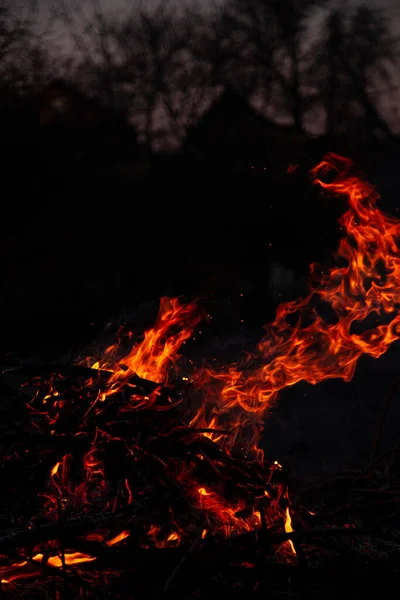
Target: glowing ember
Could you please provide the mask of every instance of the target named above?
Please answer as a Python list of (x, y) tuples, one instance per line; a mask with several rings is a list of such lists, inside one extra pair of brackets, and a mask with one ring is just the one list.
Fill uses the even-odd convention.
[(106, 542), (109, 547), (110, 545), (110, 547), (117, 544), (125, 539), (129, 537), (130, 533), (129, 531), (124, 531), (122, 532), (110, 540)]
[(51, 470), (51, 476), (54, 477), (58, 472), (58, 470), (61, 464), (60, 462), (57, 462)]
[[(39, 553), (32, 557), (31, 561), (23, 561), (16, 563), (10, 568), (4, 568), (0, 567), (1, 584), (10, 583), (18, 579), (33, 577), (40, 574), (40, 570), (35, 570), (34, 563), (46, 566), (60, 569), (64, 565), (61, 556), (51, 556), (46, 559), (43, 554)], [(68, 554), (67, 552), (64, 556), (65, 564), (69, 566), (95, 561), (97, 557), (92, 557), (78, 552)]]

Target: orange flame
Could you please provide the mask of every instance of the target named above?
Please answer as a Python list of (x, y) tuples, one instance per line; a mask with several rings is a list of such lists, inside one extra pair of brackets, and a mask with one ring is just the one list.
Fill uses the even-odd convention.
[[(383, 354), (400, 335), (400, 314), (397, 310), (400, 300), (400, 253), (397, 243), (400, 233), (400, 221), (379, 211), (375, 205), (378, 196), (373, 186), (354, 174), (351, 161), (330, 153), (311, 173), (315, 183), (332, 194), (347, 197), (348, 209), (339, 221), (345, 234), (340, 243), (337, 256), (345, 265), (332, 268), (318, 276), (316, 265), (312, 265), (310, 291), (306, 298), (282, 304), (278, 307), (275, 320), (266, 328), (266, 334), (258, 345), (257, 355), (246, 359), (244, 363), (231, 365), (227, 370), (220, 371), (210, 368), (202, 369), (193, 378), (200, 386), (207, 386), (210, 391), (208, 410), (203, 406), (192, 422), (196, 427), (206, 427), (211, 418), (214, 425), (228, 421), (238, 429), (250, 421), (259, 432), (262, 427), (260, 419), (276, 400), (280, 391), (301, 381), (314, 384), (329, 378), (341, 378), (348, 382), (354, 374), (358, 359), (364, 354), (377, 358)], [(359, 333), (354, 332), (354, 324), (361, 323), (373, 312), (391, 317), (390, 322)], [(333, 323), (324, 319), (314, 306), (318, 299), (329, 305), (336, 317)], [(332, 173), (336, 175), (333, 182), (327, 183), (320, 178)], [(221, 388), (219, 395), (214, 391), (219, 381)], [(232, 438), (223, 438), (222, 443), (232, 443)], [(252, 369), (256, 360), (259, 365)]]
[(160, 309), (155, 326), (151, 329), (145, 332), (144, 339), (141, 343), (134, 347), (130, 354), (124, 358), (123, 362), (128, 368), (128, 372), (135, 373), (141, 377), (160, 383), (165, 382), (168, 368), (177, 358), (177, 353), (182, 345), (189, 339), (200, 320), (196, 304), (181, 305), (177, 299), (161, 298)]
[[(292, 521), (290, 513), (290, 509), (288, 505), (285, 512), (285, 532), (288, 533), (293, 532)], [(288, 540), (288, 543), (293, 554), (297, 554), (292, 540)]]
[(123, 531), (119, 534), (110, 540), (105, 543), (110, 547), (117, 544), (122, 541), (128, 537), (129, 537), (130, 533), (128, 530), (124, 530), (126, 531)]
[(152, 540), (153, 544), (158, 548), (163, 548), (174, 547), (180, 544), (181, 538), (180, 534), (175, 531), (173, 531), (164, 538), (161, 534), (161, 527), (155, 526), (157, 525), (152, 525), (148, 531), (148, 535)]
[[(37, 553), (31, 558), (30, 562), (26, 561), (17, 562), (9, 567), (0, 567), (0, 580), (2, 584), (8, 584), (19, 579), (34, 577), (40, 573), (32, 563), (42, 564), (45, 566), (60, 569), (63, 567), (63, 558), (59, 555), (52, 556), (45, 558), (42, 553)], [(80, 552), (73, 553), (64, 553), (65, 566), (69, 566), (96, 561), (97, 558)], [(110, 547), (112, 547), (125, 539), (131, 534), (127, 529), (105, 543)], [(100, 534), (87, 535), (87, 539), (99, 541), (104, 541)]]
[(61, 466), (61, 462), (57, 462), (51, 470), (51, 476), (54, 477), (58, 472), (59, 467)]
[(126, 380), (134, 374), (157, 383), (167, 384), (169, 368), (175, 365), (179, 357), (178, 353), (181, 347), (191, 336), (202, 317), (195, 302), (184, 304), (180, 303), (179, 299), (163, 297), (160, 302), (160, 309), (154, 326), (145, 332), (143, 340), (132, 348), (131, 352), (122, 359), (117, 360), (116, 356), (119, 350), (119, 344), (114, 344), (107, 348), (102, 359), (94, 361), (91, 367), (96, 370), (103, 369), (114, 371), (109, 383), (109, 389), (101, 399), (104, 400), (107, 395), (117, 392)]
[[(27, 561), (21, 561), (9, 567), (0, 567), (0, 579), (1, 583), (6, 584), (21, 579), (36, 576), (40, 571), (35, 570), (34, 565), (33, 565)], [(43, 562), (44, 558), (43, 554), (39, 553), (34, 555), (31, 560), (39, 565), (41, 564), (59, 569), (63, 567), (63, 562), (61, 556), (50, 556)], [(64, 555), (65, 565), (69, 566), (93, 561), (97, 558), (78, 552), (73, 553), (67, 553)]]

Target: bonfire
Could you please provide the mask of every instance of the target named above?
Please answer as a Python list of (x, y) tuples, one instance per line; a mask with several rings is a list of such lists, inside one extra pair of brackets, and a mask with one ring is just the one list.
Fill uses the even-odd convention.
[[(340, 221), (343, 234), (332, 269), (311, 265), (309, 294), (304, 298), (280, 305), (258, 346), (240, 362), (215, 369), (205, 360), (202, 366), (183, 376), (179, 360), (185, 346), (207, 315), (198, 301), (184, 303), (176, 298), (162, 298), (156, 324), (136, 342), (127, 334), (99, 356), (87, 356), (74, 365), (25, 365), (2, 372), (1, 475), (3, 493), (0, 502), (0, 592), (6, 598), (139, 598), (170, 593), (187, 598), (208, 598), (224, 586), (243, 593), (265, 594), (283, 583), (278, 574), (284, 572), (285, 593), (304, 593), (309, 571), (334, 565), (339, 553), (346, 563), (371, 548), (371, 535), (376, 539), (375, 554), (386, 557), (398, 548), (393, 526), (399, 514), (400, 486), (378, 468), (382, 457), (374, 455), (364, 471), (343, 474), (302, 487), (277, 460), (268, 464), (259, 446), (265, 418), (283, 389), (303, 381), (314, 384), (330, 378), (352, 379), (360, 356), (380, 357), (400, 336), (400, 253), (399, 249), (400, 221), (376, 208), (377, 194), (347, 159), (331, 154), (311, 172), (314, 183), (325, 193), (347, 199), (347, 209)], [(373, 312), (383, 321), (372, 328), (360, 327)], [(125, 352), (127, 338), (132, 346)]]

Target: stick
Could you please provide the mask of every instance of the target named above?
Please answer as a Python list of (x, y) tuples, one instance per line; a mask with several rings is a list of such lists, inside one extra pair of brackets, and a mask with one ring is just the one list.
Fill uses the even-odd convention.
[(397, 444), (397, 445), (388, 450), (383, 452), (379, 455), (374, 457), (372, 461), (370, 462), (366, 468), (366, 472), (369, 473), (374, 465), (385, 457), (400, 451), (400, 444)]
[(122, 510), (117, 513), (111, 513), (103, 514), (87, 517), (75, 518), (65, 522), (60, 527), (58, 523), (50, 523), (42, 526), (37, 529), (26, 529), (17, 531), (0, 537), (0, 551), (6, 553), (15, 548), (22, 546), (30, 546), (45, 541), (53, 540), (63, 536), (64, 540), (73, 538), (84, 533), (88, 530), (98, 527), (106, 527), (121, 521), (126, 525), (128, 519), (137, 518), (143, 511), (145, 520), (152, 516), (144, 504), (135, 503), (128, 505)]
[(378, 533), (381, 528), (384, 528), (385, 524), (399, 515), (400, 511), (397, 511), (384, 520), (379, 524), (357, 528), (343, 528), (320, 530), (296, 531), (297, 532), (271, 534), (271, 543), (278, 544), (291, 539), (294, 542), (301, 542), (316, 538), (337, 537), (352, 536), (368, 536), (372, 534)]
[(182, 558), (176, 566), (167, 580), (165, 584), (162, 589), (164, 593), (168, 591), (182, 568), (194, 552), (196, 551), (200, 544), (202, 539), (201, 531), (193, 542), (190, 547), (188, 551)]
[(57, 507), (58, 523), (60, 530), (60, 534), (59, 539), (61, 555), (62, 571), (64, 584), (65, 598), (68, 594), (68, 586), (66, 566), (65, 557), (65, 548), (63, 538), (61, 534), (62, 522), (62, 510), (61, 501), (59, 497), (57, 497)]
[(33, 376), (49, 375), (53, 374), (66, 375), (73, 375), (89, 377), (96, 375), (104, 375), (109, 376), (114, 373), (111, 371), (100, 369), (93, 369), (89, 367), (78, 365), (22, 365), (17, 367), (13, 367), (9, 369), (6, 369), (0, 374), (4, 377), (16, 374), (25, 374)]
[[(106, 380), (115, 373), (112, 371), (101, 369), (94, 369), (79, 365), (24, 365), (4, 370), (0, 376), (5, 377), (17, 374), (25, 374), (33, 377), (47, 375), (64, 375), (88, 378), (93, 377), (102, 380)], [(150, 392), (157, 388), (164, 388), (161, 385), (146, 379), (144, 379), (135, 374), (129, 376), (129, 383), (135, 383), (139, 386), (142, 386)]]

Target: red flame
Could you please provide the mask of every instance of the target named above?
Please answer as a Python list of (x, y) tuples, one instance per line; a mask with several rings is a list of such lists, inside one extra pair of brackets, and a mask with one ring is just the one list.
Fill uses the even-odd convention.
[[(353, 172), (354, 168), (350, 160), (331, 154), (311, 172), (315, 183), (331, 194), (347, 197), (348, 209), (339, 221), (344, 234), (336, 256), (345, 264), (318, 274), (317, 266), (312, 264), (310, 292), (306, 298), (282, 304), (278, 307), (275, 320), (266, 327), (266, 334), (258, 345), (258, 353), (239, 365), (232, 365), (221, 371), (207, 367), (194, 376), (198, 384), (211, 390), (208, 406), (203, 406), (192, 423), (205, 428), (210, 421), (217, 427), (228, 420), (238, 430), (249, 422), (259, 430), (261, 418), (277, 399), (280, 391), (301, 381), (315, 384), (329, 378), (341, 378), (348, 382), (354, 374), (357, 362), (363, 354), (378, 358), (400, 337), (400, 314), (396, 311), (400, 300), (400, 255), (397, 243), (400, 233), (400, 221), (379, 211), (375, 205), (378, 196), (374, 188)], [(389, 324), (381, 324), (360, 334), (353, 331), (354, 323), (361, 323), (373, 312), (391, 317)], [(317, 298), (330, 305), (336, 317), (333, 323), (327, 322), (314, 306)], [(332, 182), (326, 183), (320, 178), (333, 173), (337, 176)], [(219, 381), (222, 387), (219, 394), (215, 394), (215, 385)]]
[[(130, 377), (135, 374), (142, 378), (150, 380), (156, 383), (167, 384), (169, 371), (177, 362), (182, 345), (190, 338), (202, 317), (196, 302), (185, 304), (180, 303), (179, 299), (163, 297), (160, 302), (160, 309), (154, 326), (145, 332), (143, 340), (133, 346), (129, 354), (122, 358), (118, 358), (119, 344), (114, 344), (107, 348), (102, 359), (94, 361), (87, 358), (84, 362), (89, 363), (92, 369), (100, 369), (112, 371), (107, 391), (102, 394), (100, 399), (104, 401), (108, 395), (118, 392)], [(156, 398), (147, 398), (149, 404)], [(88, 384), (92, 383), (91, 379)]]

